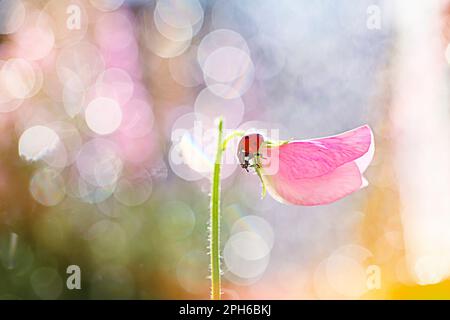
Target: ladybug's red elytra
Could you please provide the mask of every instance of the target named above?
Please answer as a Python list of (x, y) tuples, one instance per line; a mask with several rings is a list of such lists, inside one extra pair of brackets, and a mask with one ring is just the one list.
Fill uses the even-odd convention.
[(261, 155), (259, 152), (260, 148), (264, 141), (263, 135), (255, 133), (256, 134), (252, 134), (246, 135), (242, 137), (238, 145), (237, 154), (238, 159), (242, 168), (249, 172), (248, 168), (251, 167), (258, 166), (258, 164), (255, 160), (253, 164), (251, 161), (256, 157)]

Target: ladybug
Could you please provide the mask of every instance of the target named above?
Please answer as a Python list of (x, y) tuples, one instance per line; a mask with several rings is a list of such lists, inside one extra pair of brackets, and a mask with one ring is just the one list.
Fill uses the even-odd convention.
[(264, 141), (263, 135), (259, 134), (249, 134), (242, 137), (238, 145), (237, 153), (237, 157), (240, 163), (240, 166), (248, 172), (249, 172), (248, 167), (254, 167), (259, 168), (259, 163), (255, 157), (261, 156), (259, 150)]

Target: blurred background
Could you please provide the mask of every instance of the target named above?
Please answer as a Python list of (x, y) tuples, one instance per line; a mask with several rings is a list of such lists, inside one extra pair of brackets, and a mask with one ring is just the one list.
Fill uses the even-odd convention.
[[(447, 1), (306, 0), (258, 1), (216, 0), (0, 0), (0, 299), (209, 299), (208, 223), (210, 178), (215, 145), (214, 118), (224, 116), (226, 130), (252, 129), (280, 139), (305, 139), (335, 134), (369, 123), (374, 132), (377, 152), (366, 174), (370, 186), (333, 204), (316, 207), (289, 206), (277, 202), (269, 196), (261, 200), (259, 178), (240, 169), (233, 146), (228, 149), (222, 175), (222, 248), (223, 290), (225, 299), (370, 299), (450, 298), (450, 172), (450, 121), (448, 96), (450, 51), (450, 7)], [(66, 283), (70, 264), (81, 267), (81, 289), (68, 290)]]

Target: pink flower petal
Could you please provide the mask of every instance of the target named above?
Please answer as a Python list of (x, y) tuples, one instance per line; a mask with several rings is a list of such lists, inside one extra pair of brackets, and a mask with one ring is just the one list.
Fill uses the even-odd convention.
[(295, 141), (276, 147), (268, 147), (262, 151), (262, 177), (269, 193), (276, 199), (282, 202), (300, 205), (319, 205), (333, 202), (367, 185), (367, 181), (362, 176), (373, 157), (374, 151), (373, 135), (371, 129), (366, 125), (335, 136), (303, 141)]
[(370, 164), (373, 158), (375, 151), (375, 144), (372, 131), (371, 131), (369, 127), (370, 135), (371, 135), (370, 140), (370, 145), (368, 150), (364, 155), (357, 159), (355, 159), (355, 162), (358, 167), (359, 168), (361, 173), (365, 172), (367, 168)]
[(329, 173), (313, 178), (295, 179), (288, 176), (278, 175), (263, 175), (263, 179), (269, 193), (277, 200), (284, 203), (288, 203), (298, 205), (310, 206), (327, 204), (342, 198), (347, 195), (360, 189), (362, 185), (362, 178), (358, 167), (354, 162), (350, 162), (341, 166)]
[[(293, 179), (314, 178), (329, 173), (344, 164), (362, 157), (369, 151), (373, 141), (371, 129), (366, 125), (347, 132), (334, 136), (309, 140), (299, 141), (293, 141), (278, 147), (268, 148), (262, 151), (264, 158), (262, 162), (263, 167), (274, 167), (279, 170), (276, 174), (286, 177), (288, 176)], [(364, 171), (373, 156), (373, 148), (366, 159), (358, 163)], [(276, 173), (272, 169), (271, 174)]]

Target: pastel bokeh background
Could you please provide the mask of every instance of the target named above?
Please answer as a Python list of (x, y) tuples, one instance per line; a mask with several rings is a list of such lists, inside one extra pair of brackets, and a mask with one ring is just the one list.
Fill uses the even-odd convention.
[[(226, 130), (253, 129), (278, 139), (304, 139), (335, 134), (369, 123), (375, 133), (376, 155), (366, 174), (370, 186), (329, 206), (305, 207), (284, 205), (268, 197), (261, 199), (259, 178), (240, 169), (233, 146), (228, 149), (222, 175), (222, 250), (224, 299), (357, 299), (450, 298), (450, 235), (450, 123), (448, 94), (450, 51), (450, 4), (446, 1), (322, 0), (318, 1), (99, 0), (0, 0), (0, 299), (207, 299), (209, 295), (209, 258), (207, 254), (210, 180), (215, 145), (214, 118), (224, 116)], [(81, 291), (66, 288), (67, 267), (74, 264), (81, 268)]]

